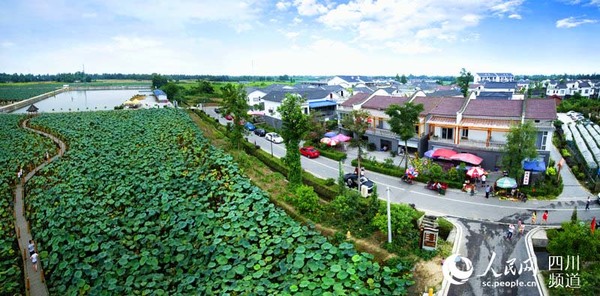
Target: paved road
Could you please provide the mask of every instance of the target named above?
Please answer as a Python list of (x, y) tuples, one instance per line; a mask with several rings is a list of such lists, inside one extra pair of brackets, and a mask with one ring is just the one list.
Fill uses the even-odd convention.
[(511, 240), (506, 238), (507, 225), (463, 219), (458, 219), (459, 227), (463, 228), (460, 247), (458, 253), (472, 261), (473, 267), (473, 272), (466, 283), (461, 285), (451, 285), (447, 295), (540, 295), (532, 269), (533, 265), (525, 246), (526, 240), (526, 234), (531, 227), (527, 227), (526, 232), (522, 235), (515, 234)]

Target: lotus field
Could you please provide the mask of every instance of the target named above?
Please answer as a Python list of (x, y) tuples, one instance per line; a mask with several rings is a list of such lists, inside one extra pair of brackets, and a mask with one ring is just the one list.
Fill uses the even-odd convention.
[(52, 83), (32, 83), (30, 84), (25, 84), (5, 85), (0, 87), (0, 100), (9, 101), (18, 101), (26, 99), (33, 97), (56, 90), (62, 87), (62, 84)]
[(24, 116), (8, 115), (0, 115), (0, 240), (0, 295), (16, 295), (24, 292), (23, 280), (22, 261), (19, 250), (15, 230), (12, 204), (14, 199), (13, 185), (16, 181), (19, 167), (23, 166), (27, 172), (28, 167), (34, 167), (36, 163), (41, 163), (46, 151), (52, 152), (55, 148), (54, 143), (46, 138), (19, 128), (19, 122)]
[(276, 295), (286, 294), (327, 295), (339, 294), (403, 295), (409, 283), (396, 268), (383, 267), (372, 261), (372, 255), (357, 252), (350, 243), (334, 245), (316, 231), (293, 220), (269, 201), (268, 196), (245, 177), (229, 155), (215, 148), (205, 139), (186, 113), (173, 109), (150, 109), (150, 110), (94, 112), (43, 115), (33, 119), (32, 124), (46, 129), (65, 138), (69, 145), (68, 153), (41, 171), (30, 182), (26, 208), (38, 246), (51, 295), (76, 294), (107, 295), (203, 295), (220, 294), (243, 295), (253, 294)]

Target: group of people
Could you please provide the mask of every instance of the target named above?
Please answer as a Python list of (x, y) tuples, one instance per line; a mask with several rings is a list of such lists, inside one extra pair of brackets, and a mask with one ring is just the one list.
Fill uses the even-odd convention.
[(37, 272), (38, 268), (38, 254), (36, 251), (35, 245), (33, 240), (30, 240), (28, 246), (28, 248), (30, 259), (32, 263), (34, 271)]
[[(514, 224), (509, 224), (506, 236), (507, 239), (511, 240), (516, 230), (517, 232), (518, 230), (519, 235), (523, 235), (525, 227), (521, 219), (519, 219), (516, 228)], [(547, 224), (549, 214), (548, 210), (545, 210), (542, 215), (542, 219), (541, 223), (543, 224)], [(531, 218), (531, 225), (535, 225), (537, 221), (537, 211), (533, 211)]]

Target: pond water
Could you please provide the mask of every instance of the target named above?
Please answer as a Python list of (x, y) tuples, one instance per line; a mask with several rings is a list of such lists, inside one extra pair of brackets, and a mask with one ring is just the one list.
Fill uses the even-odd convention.
[[(115, 106), (120, 105), (135, 95), (140, 94), (145, 95), (150, 94), (150, 90), (145, 91), (135, 90), (79, 90), (75, 91), (68, 91), (35, 103), (34, 105), (39, 108), (39, 112), (63, 112), (86, 111), (113, 110)], [(11, 113), (26, 113), (28, 106), (14, 111)], [(149, 96), (147, 100), (153, 98)]]

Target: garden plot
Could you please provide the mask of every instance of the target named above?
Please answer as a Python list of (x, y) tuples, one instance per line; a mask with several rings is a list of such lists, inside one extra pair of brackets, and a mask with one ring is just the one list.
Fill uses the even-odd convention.
[[(595, 147), (597, 152), (598, 146), (594, 140), (583, 126), (584, 125), (576, 124), (578, 125), (571, 124), (569, 126), (575, 143), (588, 168), (594, 170), (598, 168), (598, 164), (595, 160), (593, 152), (587, 147)], [(579, 131), (584, 131), (583, 134)], [(581, 126), (581, 128), (578, 127)]]

